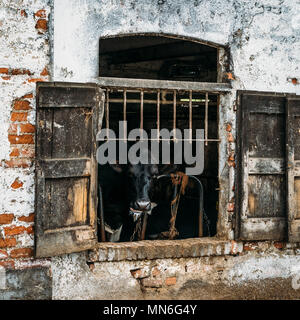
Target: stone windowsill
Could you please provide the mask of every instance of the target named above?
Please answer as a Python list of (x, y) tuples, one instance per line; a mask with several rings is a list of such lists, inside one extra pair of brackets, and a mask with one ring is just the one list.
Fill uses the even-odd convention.
[(97, 247), (89, 252), (89, 261), (93, 262), (100, 261), (120, 261), (127, 260), (131, 261), (138, 260), (164, 259), (169, 258), (191, 258), (209, 256), (233, 255), (243, 252), (243, 243), (229, 240), (220, 240), (216, 238), (192, 238), (194, 239), (174, 240), (147, 240), (135, 242), (111, 243), (98, 243)]

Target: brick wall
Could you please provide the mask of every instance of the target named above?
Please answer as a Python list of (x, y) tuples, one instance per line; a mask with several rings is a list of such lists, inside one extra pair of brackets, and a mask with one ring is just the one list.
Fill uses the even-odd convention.
[(0, 95), (1, 113), (0, 120), (2, 124), (0, 138), (1, 144), (0, 183), (1, 187), (0, 204), (0, 266), (10, 269), (20, 269), (30, 266), (40, 266), (48, 263), (45, 261), (33, 260), (34, 232), (34, 162), (35, 152), (34, 148), (35, 134), (35, 86), (37, 81), (45, 81), (49, 80), (50, 60), (49, 33), (48, 27), (51, 8), (48, 1), (43, 0), (33, 1), (0, 1), (0, 60)]

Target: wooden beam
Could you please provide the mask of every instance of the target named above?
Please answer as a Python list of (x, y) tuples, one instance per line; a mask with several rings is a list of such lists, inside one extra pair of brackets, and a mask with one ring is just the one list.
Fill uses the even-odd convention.
[(201, 82), (173, 81), (169, 80), (158, 80), (138, 79), (122, 78), (104, 77), (100, 77), (96, 79), (97, 84), (103, 87), (135, 88), (146, 89), (158, 89), (181, 90), (190, 90), (204, 92), (216, 93), (229, 92), (232, 88), (229, 83), (223, 83)]

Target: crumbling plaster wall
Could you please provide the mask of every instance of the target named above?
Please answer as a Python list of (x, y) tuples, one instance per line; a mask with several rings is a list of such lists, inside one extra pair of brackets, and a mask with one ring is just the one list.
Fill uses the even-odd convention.
[[(221, 138), (220, 149), (220, 182), (223, 187), (220, 206), (226, 209), (219, 221), (219, 235), (232, 240), (231, 220), (234, 207), (233, 199), (235, 136), (235, 89), (288, 92), (300, 94), (300, 0), (268, 0), (264, 1), (220, 0), (211, 1), (197, 0), (130, 0), (62, 0), (0, 0), (0, 89), (1, 107), (0, 154), (1, 158), (0, 175), (0, 265), (12, 269), (28, 270), (34, 267), (39, 281), (29, 284), (30, 274), (18, 282), (17, 271), (8, 275), (9, 289), (0, 294), (0, 298), (41, 297), (52, 297), (56, 299), (81, 298), (146, 298), (155, 295), (169, 297), (205, 297), (209, 298), (228, 297), (249, 297), (249, 288), (254, 288), (252, 297), (259, 296), (260, 291), (268, 297), (267, 291), (273, 289), (273, 298), (278, 290), (285, 291), (288, 296), (297, 296), (298, 292), (291, 288), (291, 277), (300, 271), (299, 250), (280, 244), (273, 249), (274, 244), (262, 243), (260, 250), (244, 243), (244, 249), (225, 256), (145, 261), (104, 262), (87, 265), (85, 253), (73, 254), (54, 258), (50, 261), (33, 259), (34, 167), (35, 82), (39, 80), (72, 81), (93, 81), (98, 75), (99, 36), (135, 33), (161, 33), (191, 37), (229, 47), (230, 55), (230, 66), (228, 77), (232, 79), (233, 91), (221, 99), (219, 134)], [(53, 284), (53, 293), (49, 290), (50, 266), (52, 270)], [(20, 284), (29, 287), (29, 293), (20, 293)], [(216, 291), (208, 291), (213, 283), (216, 287)]]

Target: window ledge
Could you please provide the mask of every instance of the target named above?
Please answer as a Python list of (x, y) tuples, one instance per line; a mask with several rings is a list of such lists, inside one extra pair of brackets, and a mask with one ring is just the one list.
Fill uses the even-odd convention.
[(111, 243), (98, 243), (97, 247), (89, 252), (89, 261), (96, 262), (130, 260), (128, 261), (174, 258), (191, 258), (209, 256), (233, 255), (243, 252), (243, 246), (242, 242), (238, 242), (231, 240), (220, 240), (216, 238), (192, 238), (194, 239), (174, 240), (147, 240), (135, 242)]

